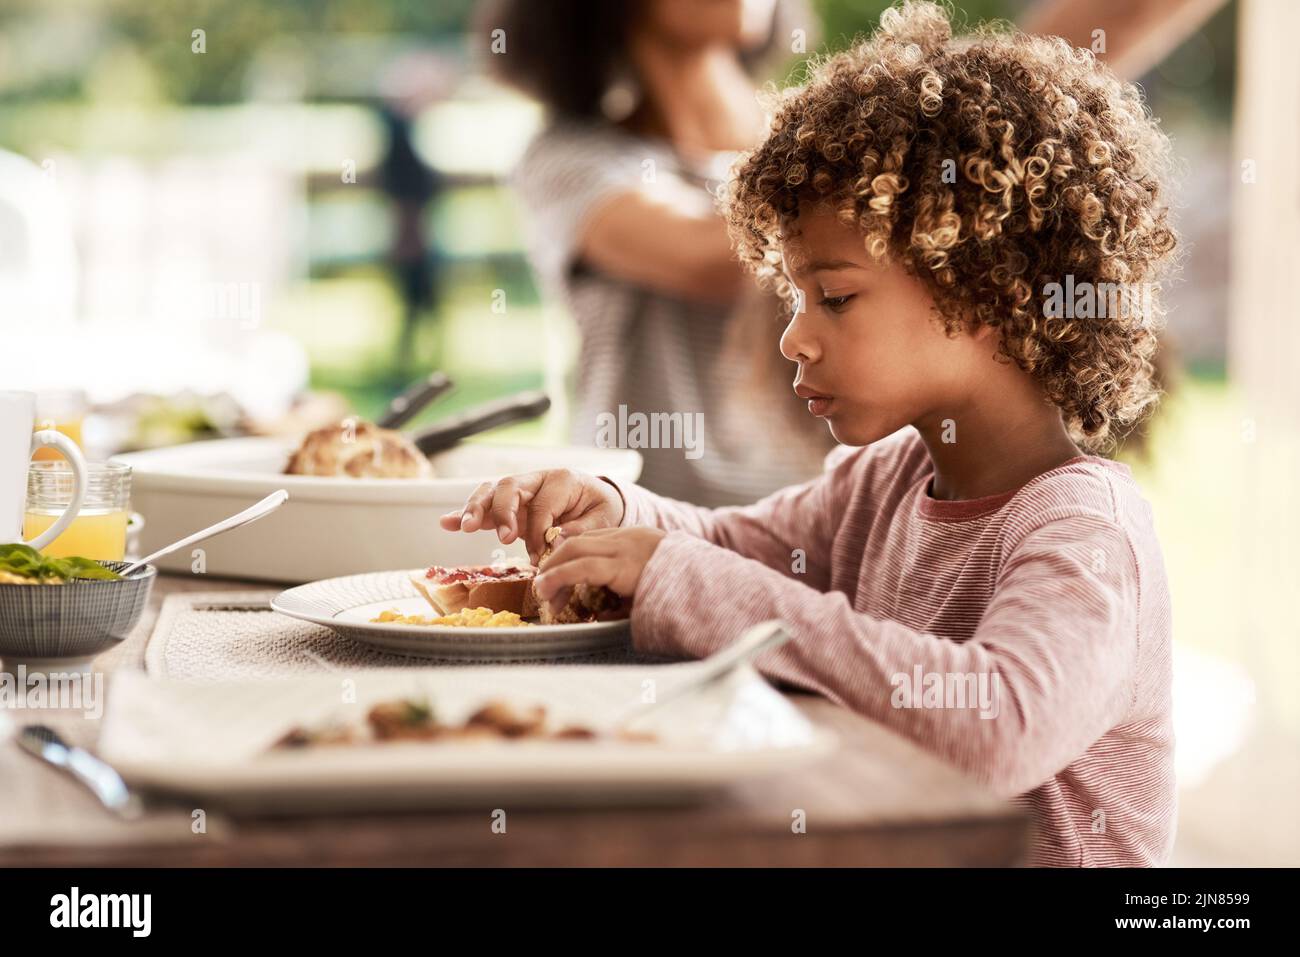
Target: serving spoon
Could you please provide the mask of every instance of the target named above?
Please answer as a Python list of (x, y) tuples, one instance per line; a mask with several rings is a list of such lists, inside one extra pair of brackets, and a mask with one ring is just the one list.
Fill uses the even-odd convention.
[(155, 560), (180, 549), (258, 520), (274, 511), (287, 501), (289, 496), (287, 490), (281, 489), (272, 493), (257, 503), (238, 513), (160, 549), (126, 567), (119, 573), (123, 578), (128, 577), (131, 573)]
[(434, 401), (450, 391), (455, 383), (443, 372), (435, 371), (423, 380), (419, 381), (391, 401), (387, 409), (374, 423), (382, 429), (398, 429), (404, 426)]

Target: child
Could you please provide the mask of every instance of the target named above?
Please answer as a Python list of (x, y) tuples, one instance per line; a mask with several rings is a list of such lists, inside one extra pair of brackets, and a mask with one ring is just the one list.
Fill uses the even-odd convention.
[[(1037, 827), (1031, 863), (1049, 865), (1151, 865), (1166, 860), (1175, 828), (1169, 596), (1151, 513), (1126, 467), (1096, 455), (1148, 411), (1157, 399), (1150, 366), (1161, 307), (1151, 289), (1169, 267), (1175, 242), (1162, 200), (1169, 143), (1144, 110), (1136, 90), (1063, 40), (984, 32), (957, 42), (940, 7), (907, 2), (885, 14), (872, 39), (817, 66), (805, 88), (785, 94), (767, 140), (738, 166), (726, 203), (740, 257), (795, 305), (780, 348), (798, 367), (795, 389), (841, 443), (820, 478), (743, 507), (706, 510), (568, 470), (534, 473), (483, 486), (442, 522), (447, 529), (497, 528), (502, 543), (523, 538), (536, 556), (546, 527), (559, 523), (569, 535), (536, 581), (539, 595), (550, 600), (577, 582), (604, 584), (634, 599), (633, 640), (645, 652), (709, 655), (755, 621), (779, 617), (793, 629), (794, 640), (757, 660), (764, 674), (826, 695), (916, 741), (1032, 811)], [(1145, 290), (1107, 303), (1105, 289)]]

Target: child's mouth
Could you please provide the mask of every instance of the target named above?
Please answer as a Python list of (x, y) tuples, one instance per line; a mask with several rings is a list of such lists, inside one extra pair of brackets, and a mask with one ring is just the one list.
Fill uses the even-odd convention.
[(811, 414), (817, 417), (825, 417), (829, 412), (833, 399), (825, 396), (816, 396), (808, 399), (808, 409)]
[(809, 413), (817, 417), (824, 417), (828, 414), (833, 402), (833, 397), (822, 394), (800, 384), (795, 384), (795, 391), (798, 396), (807, 400)]

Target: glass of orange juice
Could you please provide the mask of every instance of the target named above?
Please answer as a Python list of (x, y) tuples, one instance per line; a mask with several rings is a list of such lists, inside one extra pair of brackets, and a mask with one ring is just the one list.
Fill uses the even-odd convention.
[[(35, 429), (40, 430), (47, 429), (56, 430), (66, 435), (84, 449), (82, 434), (87, 405), (85, 393), (79, 390), (47, 390), (37, 393)], [(40, 448), (33, 457), (38, 461), (62, 461), (62, 457), (54, 448)]]
[[(43, 549), (43, 553), (52, 557), (78, 556), (99, 560), (124, 560), (130, 509), (131, 466), (110, 462), (106, 463), (87, 463), (87, 491), (79, 513), (63, 532)], [(64, 462), (33, 462), (29, 468), (26, 510), (24, 518), (24, 538), (30, 538), (49, 527), (69, 505), (75, 487), (71, 468)]]

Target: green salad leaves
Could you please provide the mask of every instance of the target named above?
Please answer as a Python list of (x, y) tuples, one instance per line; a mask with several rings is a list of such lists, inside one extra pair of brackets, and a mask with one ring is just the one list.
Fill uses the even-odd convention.
[(65, 582), (74, 579), (118, 580), (122, 577), (116, 572), (93, 560), (79, 557), (56, 558), (44, 556), (38, 551), (24, 544), (15, 543), (0, 545), (0, 571), (6, 572), (38, 582), (53, 580)]

